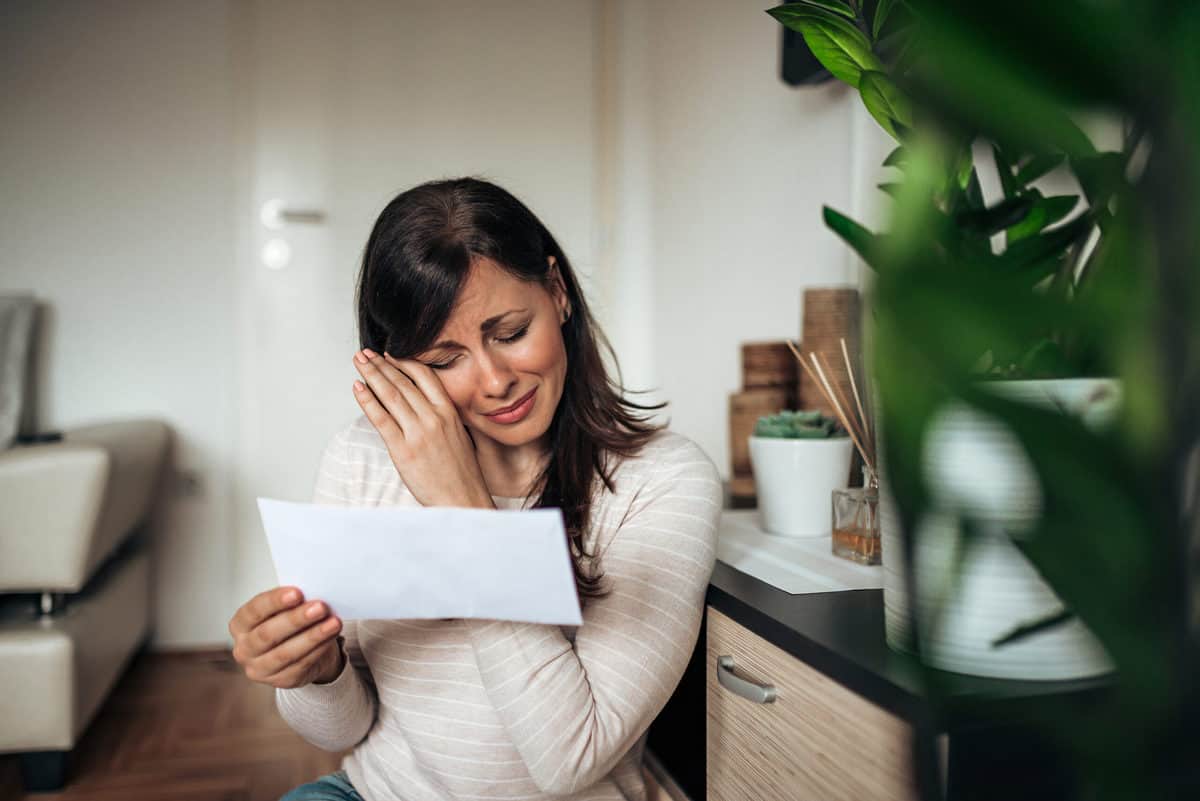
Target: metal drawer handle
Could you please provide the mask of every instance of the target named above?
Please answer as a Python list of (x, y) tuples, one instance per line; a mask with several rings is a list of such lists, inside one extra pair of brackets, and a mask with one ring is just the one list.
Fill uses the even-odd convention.
[(774, 685), (759, 685), (738, 677), (734, 673), (734, 658), (730, 655), (720, 655), (717, 660), (717, 672), (719, 683), (725, 688), (736, 694), (753, 702), (765, 704), (775, 702), (777, 695)]

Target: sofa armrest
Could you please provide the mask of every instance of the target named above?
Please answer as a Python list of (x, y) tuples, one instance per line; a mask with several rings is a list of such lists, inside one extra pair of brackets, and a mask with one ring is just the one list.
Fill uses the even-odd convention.
[(0, 517), (0, 592), (43, 591), (71, 592), (80, 589), (86, 580), (85, 567), (93, 533), (103, 505), (112, 460), (104, 448), (60, 443), (20, 446), (0, 452), (0, 507), (5, 511)]
[(61, 442), (15, 447), (0, 453), (0, 507), (6, 511), (0, 520), (0, 592), (27, 591), (79, 592), (95, 570), (143, 520), (159, 482), (167, 450), (169, 428), (160, 420), (132, 420), (67, 429)]

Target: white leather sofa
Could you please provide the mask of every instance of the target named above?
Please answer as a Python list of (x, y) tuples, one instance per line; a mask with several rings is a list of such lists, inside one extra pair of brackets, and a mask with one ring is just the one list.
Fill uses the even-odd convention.
[(46, 791), (60, 788), (67, 777), (70, 752), (135, 653), (149, 637), (151, 622), (149, 558), (142, 526), (161, 485), (170, 440), (168, 427), (162, 421), (145, 419), (100, 424), (64, 431), (61, 441), (13, 445), (0, 453), (0, 753), (19, 753), (26, 791)]

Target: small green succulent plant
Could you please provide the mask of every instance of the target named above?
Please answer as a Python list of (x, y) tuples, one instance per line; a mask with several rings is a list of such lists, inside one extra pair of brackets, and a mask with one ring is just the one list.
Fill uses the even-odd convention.
[(826, 439), (846, 435), (835, 419), (824, 416), (820, 411), (799, 411), (783, 410), (777, 414), (761, 416), (757, 421), (753, 433), (755, 437), (793, 439)]

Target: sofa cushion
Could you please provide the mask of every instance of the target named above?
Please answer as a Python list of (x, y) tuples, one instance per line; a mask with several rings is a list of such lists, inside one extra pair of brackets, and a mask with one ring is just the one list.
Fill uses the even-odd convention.
[(0, 527), (0, 592), (79, 592), (94, 572), (130, 535), (145, 518), (162, 479), (169, 445), (169, 430), (162, 420), (139, 419), (70, 428), (61, 442), (15, 446), (0, 453)]

